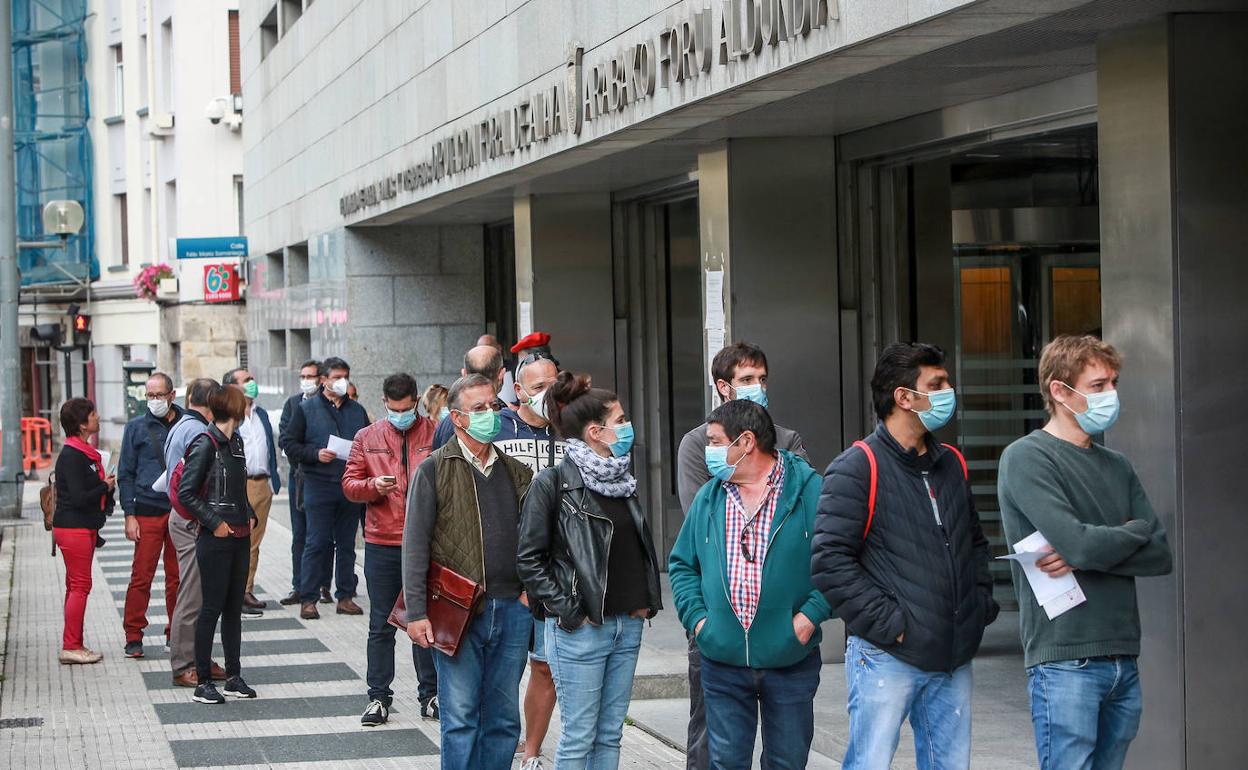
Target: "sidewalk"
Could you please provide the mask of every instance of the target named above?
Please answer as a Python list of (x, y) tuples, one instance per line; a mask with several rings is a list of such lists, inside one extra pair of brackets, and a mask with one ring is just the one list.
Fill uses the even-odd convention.
[[(297, 608), (280, 607), (276, 600), (290, 589), (290, 541), (286, 496), (276, 498), (259, 564), (255, 593), (270, 602), (263, 618), (243, 621), (243, 667), (247, 681), (259, 690), (260, 699), (213, 706), (192, 703), (189, 690), (171, 687), (167, 653), (163, 649), (163, 578), (158, 575), (154, 585), (143, 660), (124, 659), (121, 616), (132, 553), (118, 514), (101, 533), (108, 542), (96, 555), (95, 584), (88, 603), (85, 632), (87, 645), (104, 653), (104, 661), (92, 666), (61, 666), (56, 660), (61, 632), (64, 571), (61, 558), (50, 558), (50, 538), (38, 521), (37, 486), (29, 485), (23, 522), (4, 527), (0, 549), (0, 639), (4, 629), (5, 594), (12, 575), (12, 601), (0, 694), (0, 768), (120, 768), (229, 767), (438, 768), (438, 724), (421, 720), (415, 702), (416, 678), (411, 666), (397, 665), (395, 710), (387, 727), (364, 729), (358, 722), (366, 702), (364, 681), (367, 617), (338, 616), (324, 604), (320, 621), (300, 621)], [(683, 768), (684, 754), (636, 727), (625, 726), (622, 768)], [(670, 697), (672, 683), (658, 669), (648, 676), (644, 665), (639, 685)], [(551, 758), (558, 738), (558, 714), (545, 744), (545, 755)], [(367, 608), (367, 596), (361, 579), (359, 603)]]

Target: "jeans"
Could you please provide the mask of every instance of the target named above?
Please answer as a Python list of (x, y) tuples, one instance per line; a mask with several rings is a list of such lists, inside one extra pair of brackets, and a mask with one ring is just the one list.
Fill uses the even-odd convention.
[[(125, 600), (123, 625), (127, 642), (142, 642), (143, 632), (148, 624), (146, 615), (150, 604), (152, 583), (158, 563), (163, 557), (164, 563), (165, 602), (167, 616), (171, 621), (174, 616), (179, 583), (179, 574), (176, 551), (168, 529), (169, 512), (159, 516), (143, 515), (134, 516), (140, 531), (139, 539), (135, 542), (132, 569)], [(170, 634), (170, 623), (166, 623), (165, 632), (167, 642)]]
[(75, 650), (84, 648), (83, 631), (87, 600), (93, 584), (92, 565), (98, 532), (93, 529), (56, 527), (53, 531), (54, 544), (59, 548), (66, 567), (63, 635), (62, 650)]
[(197, 542), (196, 555), (202, 589), (202, 604), (195, 628), (195, 664), (199, 682), (209, 682), (211, 677), (211, 659), (214, 632), (220, 619), (221, 635), (227, 677), (238, 676), (240, 672), (241, 626), (241, 614), (250, 554), (250, 540), (245, 537), (218, 537), (203, 529)]
[(919, 770), (966, 770), (970, 765), (972, 672), (970, 662), (951, 673), (923, 671), (899, 660), (858, 636), (851, 636), (847, 644), (845, 669), (849, 693), (850, 735), (843, 767), (847, 770), (888, 770), (899, 742), (900, 727), (908, 716), (913, 729), (916, 752), (916, 763)]
[[(292, 559), (292, 591), (300, 594), (302, 589), (301, 574), (306, 541), (307, 521), (305, 510), (297, 505), (296, 500), (302, 498), (302, 494), (294, 491), (297, 484), (301, 485), (296, 471), (292, 476), (291, 486), (292, 490), (289, 510), (292, 535), (291, 555)], [(328, 590), (330, 586), (333, 562), (332, 550), (325, 555), (321, 570), (321, 587)]]
[(1142, 712), (1142, 697), (1135, 657), (1119, 656), (1047, 662), (1027, 669), (1029, 691), (1039, 762), (1042, 770), (1117, 770), (1123, 766), (1129, 745), (1137, 734)]
[(751, 766), (759, 714), (762, 718), (762, 746), (761, 766), (770, 770), (799, 770), (806, 767), (814, 730), (813, 700), (820, 681), (821, 659), (816, 649), (800, 662), (784, 668), (760, 669), (723, 664), (702, 656), (701, 679), (703, 689), (709, 749), (709, 764), (717, 770), (748, 770)]
[(487, 599), (482, 602), (482, 610), (471, 622), (455, 657), (434, 650), (433, 654), (438, 676), (441, 741), (441, 770), (510, 770), (520, 735), (519, 686), (526, 660), (532, 617), (528, 609), (516, 599)]
[(562, 770), (614, 770), (619, 764), (622, 729), (630, 700), (643, 630), (644, 620), (626, 615), (613, 615), (605, 618), (601, 627), (586, 623), (573, 632), (564, 631), (552, 617), (545, 621), (546, 655), (555, 683), (561, 716), (561, 731), (554, 764)]
[(687, 732), (686, 770), (710, 770), (710, 761), (705, 708), (701, 678), (702, 655), (694, 637), (690, 635), (688, 639), (688, 676), (690, 699), (690, 713)]
[[(369, 626), (367, 646), (367, 672), (368, 696), (370, 700), (380, 700), (389, 707), (394, 693), (390, 686), (395, 677), (395, 637), (397, 629), (388, 623), (388, 617), (403, 587), (402, 579), (401, 547), (365, 543), (364, 572), (369, 599)], [(437, 694), (437, 677), (431, 650), (414, 645), (404, 633), (401, 641), (411, 645), (418, 682), (418, 701), (424, 704)]]
[(353, 597), (356, 593), (357, 579), (355, 572), (355, 539), (360, 517), (359, 511), (363, 506), (347, 500), (338, 481), (331, 482), (305, 475), (303, 483), (307, 531), (301, 575), (301, 602), (306, 603), (317, 602), (322, 581), (317, 568), (336, 548), (336, 599), (341, 600)]

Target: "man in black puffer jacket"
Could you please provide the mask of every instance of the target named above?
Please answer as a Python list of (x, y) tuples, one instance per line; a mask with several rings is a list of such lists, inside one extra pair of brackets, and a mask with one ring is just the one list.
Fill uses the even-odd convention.
[(970, 748), (971, 660), (979, 646), (984, 629), (997, 615), (989, 569), (989, 549), (975, 510), (963, 458), (955, 448), (939, 444), (931, 434), (951, 419), (956, 403), (940, 348), (920, 343), (898, 343), (883, 350), (871, 382), (874, 406), (880, 422), (874, 434), (842, 453), (825, 471), (812, 546), (812, 580), (850, 631), (845, 663), (849, 691), (850, 737), (844, 764), (845, 769), (888, 767), (897, 746), (901, 724), (910, 715), (919, 768), (969, 768)]

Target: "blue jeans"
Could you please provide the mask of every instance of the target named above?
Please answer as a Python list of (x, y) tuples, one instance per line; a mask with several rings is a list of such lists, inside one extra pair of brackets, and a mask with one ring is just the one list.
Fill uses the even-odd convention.
[(845, 669), (849, 693), (850, 735), (843, 766), (844, 770), (888, 770), (898, 745), (901, 725), (908, 716), (914, 733), (917, 767), (921, 770), (966, 770), (970, 763), (972, 670), (969, 662), (951, 673), (923, 671), (899, 660), (861, 638), (852, 635), (847, 644)]
[(1142, 695), (1135, 658), (1127, 656), (1047, 662), (1027, 669), (1029, 691), (1039, 762), (1042, 770), (1117, 770), (1123, 766), (1129, 745), (1137, 734), (1142, 712)]
[[(297, 506), (295, 502), (296, 497), (292, 490), (289, 509), (292, 534), (292, 544), (291, 548), (292, 562), (292, 590), (298, 593), (302, 590), (301, 578), (302, 564), (306, 541), (307, 522), (305, 510)], [(321, 587), (328, 589), (330, 587), (332, 568), (332, 553), (327, 553), (323, 565)], [(296, 482), (292, 479), (292, 488)]]
[[(367, 672), (368, 696), (370, 700), (380, 700), (389, 707), (393, 697), (392, 685), (395, 674), (395, 637), (397, 629), (388, 623), (388, 616), (403, 589), (401, 557), (401, 547), (365, 543), (364, 573), (369, 600), (369, 626), (367, 646)], [(430, 650), (411, 643), (405, 633), (401, 641), (412, 648), (414, 664), (418, 679), (418, 701), (424, 704), (437, 694), (437, 676)]]
[(814, 728), (813, 700), (820, 681), (821, 660), (817, 649), (801, 661), (788, 667), (772, 669), (757, 669), (720, 663), (705, 656), (701, 657), (701, 676), (709, 750), (710, 766), (719, 770), (748, 770), (751, 766), (760, 710), (762, 717), (762, 746), (761, 766), (770, 770), (799, 770), (806, 767)]
[(340, 600), (353, 597), (356, 592), (358, 578), (355, 573), (355, 539), (359, 521), (359, 510), (364, 506), (347, 501), (339, 483), (304, 475), (304, 500), (307, 529), (301, 576), (301, 599), (302, 603), (317, 602), (322, 581), (317, 569), (336, 549), (336, 598)]
[(587, 623), (572, 632), (564, 631), (552, 617), (545, 624), (545, 652), (555, 683), (561, 718), (561, 732), (554, 763), (561, 770), (613, 770), (618, 767), (622, 730), (630, 700), (644, 623), (643, 619), (620, 615), (605, 617), (603, 625), (597, 626)]
[(483, 611), (472, 619), (456, 656), (452, 657), (435, 650), (433, 654), (438, 678), (441, 739), (441, 770), (509, 770), (520, 737), (519, 686), (525, 665), (532, 624), (530, 611), (516, 599), (488, 599), (483, 600)]

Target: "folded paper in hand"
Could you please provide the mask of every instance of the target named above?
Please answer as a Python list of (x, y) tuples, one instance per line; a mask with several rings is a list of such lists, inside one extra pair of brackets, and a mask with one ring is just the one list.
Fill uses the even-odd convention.
[(335, 454), (338, 459), (343, 460), (347, 460), (351, 450), (352, 442), (335, 435), (330, 435), (328, 441), (327, 449)]
[(1056, 578), (1050, 576), (1036, 565), (1036, 561), (1051, 553), (1051, 545), (1038, 530), (1012, 546), (1015, 552), (998, 558), (1017, 562), (1022, 568), (1038, 604), (1044, 608), (1050, 620), (1085, 602), (1086, 598), (1072, 572)]

